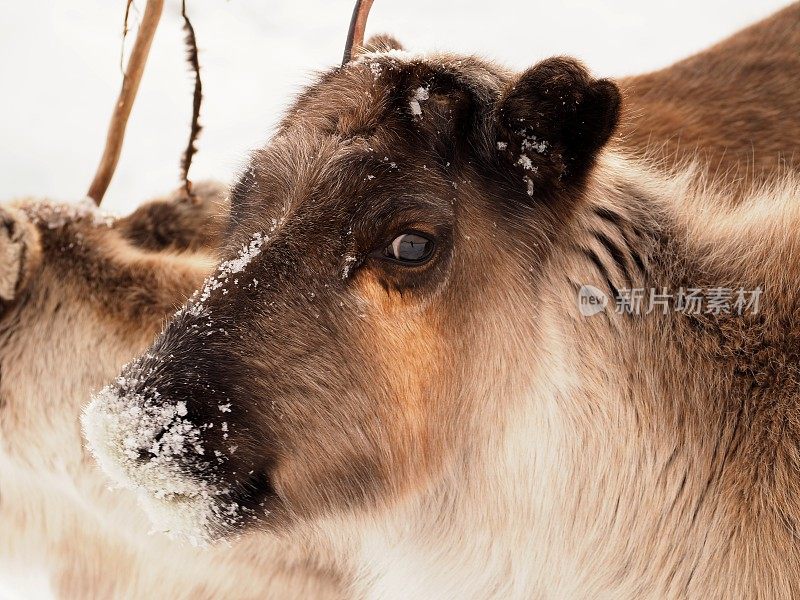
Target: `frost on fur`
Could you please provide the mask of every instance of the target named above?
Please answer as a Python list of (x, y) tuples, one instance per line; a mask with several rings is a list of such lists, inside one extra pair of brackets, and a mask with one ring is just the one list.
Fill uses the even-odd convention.
[(92, 453), (104, 471), (120, 485), (138, 492), (139, 501), (158, 530), (186, 539), (195, 545), (206, 543), (216, 531), (236, 524), (243, 516), (236, 503), (225, 503), (224, 498), (228, 490), (207, 481), (199, 481), (186, 475), (182, 465), (190, 462), (208, 464), (209, 460), (202, 443), (201, 433), (209, 425), (197, 426), (188, 420), (186, 403), (182, 401), (171, 403), (162, 399), (157, 391), (119, 393), (137, 383), (120, 376), (113, 386), (108, 386), (95, 395), (82, 416), (83, 431)]
[(57, 229), (77, 221), (90, 221), (95, 227), (111, 227), (115, 221), (115, 217), (103, 211), (88, 197), (78, 202), (70, 203), (60, 203), (41, 201), (32, 206), (26, 207), (26, 211), (33, 222), (45, 224), (50, 229)]
[(214, 290), (223, 288), (229, 282), (230, 277), (243, 271), (252, 260), (260, 254), (263, 245), (270, 239), (257, 231), (251, 238), (250, 242), (241, 248), (236, 258), (222, 262), (218, 267), (216, 273), (205, 281), (202, 289), (193, 296), (188, 311), (195, 316), (201, 316), (205, 309), (205, 303), (210, 297)]
[(422, 116), (422, 112), (421, 103), (429, 99), (429, 90), (425, 87), (418, 87), (415, 91), (413, 96), (409, 103), (410, 109), (413, 116)]

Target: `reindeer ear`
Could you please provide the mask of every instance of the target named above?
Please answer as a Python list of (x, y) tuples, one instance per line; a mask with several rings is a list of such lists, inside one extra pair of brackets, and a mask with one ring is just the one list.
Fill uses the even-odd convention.
[(577, 61), (567, 58), (553, 58), (544, 61), (524, 72), (502, 95), (497, 106), (498, 134), (497, 147), (529, 195), (533, 195), (538, 186), (543, 185), (562, 187), (580, 180), (590, 169), (598, 152), (607, 142), (617, 125), (620, 106), (620, 95), (617, 86), (609, 80), (591, 78), (585, 68)]
[(0, 207), (0, 313), (5, 304), (13, 301), (26, 286), (41, 254), (38, 235), (33, 225), (21, 211), (8, 207)]
[(118, 220), (116, 225), (121, 234), (133, 244), (143, 249), (155, 252), (170, 250), (180, 251), (215, 250), (219, 247), (223, 230), (226, 226), (230, 208), (230, 203), (226, 186), (207, 179), (192, 183), (193, 198), (187, 198), (183, 187), (176, 190), (168, 197), (155, 199), (141, 205), (131, 214)]
[(376, 34), (378, 35), (371, 36), (364, 45), (364, 52), (387, 52), (391, 50), (404, 50), (404, 48), (400, 42), (394, 37), (388, 34)]

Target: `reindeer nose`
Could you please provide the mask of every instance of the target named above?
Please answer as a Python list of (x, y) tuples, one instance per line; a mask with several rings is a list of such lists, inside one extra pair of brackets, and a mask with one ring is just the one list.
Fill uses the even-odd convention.
[(115, 465), (125, 471), (137, 471), (144, 463), (155, 469), (159, 466), (173, 468), (194, 456), (204, 454), (200, 430), (188, 417), (186, 402), (166, 400), (156, 390), (131, 384), (131, 378), (121, 378), (96, 394), (82, 416), (83, 428), (91, 449), (100, 461)]

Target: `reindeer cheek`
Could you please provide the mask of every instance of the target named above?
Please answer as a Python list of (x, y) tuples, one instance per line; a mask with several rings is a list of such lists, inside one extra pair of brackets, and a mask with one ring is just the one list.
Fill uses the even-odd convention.
[(383, 279), (372, 269), (362, 269), (354, 276), (353, 285), (353, 290), (366, 306), (369, 313), (380, 316), (391, 316), (399, 314), (408, 305), (411, 298), (395, 287)]
[(400, 272), (381, 271), (381, 265), (360, 269), (354, 276), (351, 289), (361, 301), (367, 313), (371, 315), (404, 320), (428, 310), (441, 287), (441, 280), (435, 273), (423, 272), (403, 272), (404, 267), (393, 267)]
[(386, 387), (384, 405), (380, 407), (383, 422), (387, 424), (396, 462), (389, 469), (395, 474), (396, 482), (402, 488), (416, 484), (428, 471), (427, 464), (438, 459), (430, 441), (437, 439), (434, 430), (440, 421), (439, 416), (442, 405), (437, 383), (443, 381), (446, 368), (442, 337), (433, 314), (425, 311), (402, 318), (385, 317), (376, 321), (366, 341), (384, 379)]

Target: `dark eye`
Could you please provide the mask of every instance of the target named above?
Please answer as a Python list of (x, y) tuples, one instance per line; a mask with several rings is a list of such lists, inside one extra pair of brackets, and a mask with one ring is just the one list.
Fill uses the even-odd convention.
[(433, 253), (434, 246), (434, 242), (421, 234), (413, 232), (407, 232), (398, 236), (387, 246), (382, 250), (382, 256), (404, 263), (411, 264), (417, 264), (425, 262)]

